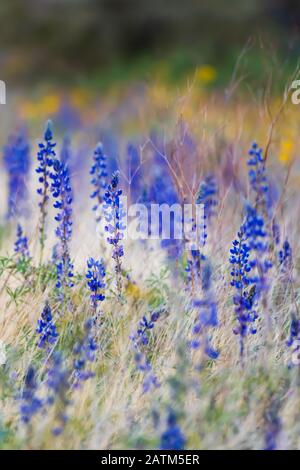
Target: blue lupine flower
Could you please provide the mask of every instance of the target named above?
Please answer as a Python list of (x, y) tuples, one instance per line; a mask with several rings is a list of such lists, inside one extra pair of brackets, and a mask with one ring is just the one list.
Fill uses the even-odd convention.
[(4, 164), (8, 174), (8, 198), (7, 217), (10, 218), (16, 216), (24, 215), (24, 211), (26, 208), (26, 202), (28, 194), (26, 182), (30, 167), (30, 148), (26, 134), (24, 132), (17, 135), (11, 136), (8, 143), (4, 148)]
[(29, 424), (34, 415), (38, 413), (41, 409), (43, 405), (42, 400), (37, 396), (38, 389), (38, 385), (36, 379), (36, 372), (34, 368), (30, 366), (27, 371), (25, 378), (24, 386), (20, 398), (21, 402), (20, 409), (21, 419), (24, 424)]
[(46, 403), (49, 407), (55, 406), (55, 420), (57, 425), (52, 429), (52, 433), (56, 436), (61, 434), (68, 419), (66, 412), (67, 407), (70, 403), (68, 396), (70, 388), (70, 371), (64, 367), (64, 363), (63, 358), (60, 352), (56, 351), (53, 355), (51, 364), (47, 372), (47, 377), (46, 384), (48, 388)]
[(290, 329), (290, 335), (288, 340), (287, 341), (287, 346), (291, 347), (294, 343), (295, 342), (299, 340), (300, 342), (300, 321), (296, 316), (294, 313), (292, 315)]
[(164, 309), (159, 309), (151, 313), (149, 319), (145, 315), (139, 323), (138, 328), (135, 334), (130, 337), (133, 345), (134, 351), (134, 357), (137, 369), (144, 374), (143, 385), (143, 392), (145, 393), (149, 391), (152, 387), (159, 387), (159, 382), (157, 378), (153, 373), (151, 363), (147, 355), (147, 347), (149, 343), (149, 335), (150, 331), (154, 328), (155, 324), (164, 312)]
[(256, 266), (257, 275), (253, 277), (252, 282), (256, 282), (257, 296), (259, 296), (268, 289), (267, 276), (266, 276), (272, 265), (272, 263), (269, 258), (269, 243), (263, 217), (258, 214), (257, 210), (250, 206), (247, 206), (246, 211), (246, 220), (244, 224), (244, 231), (249, 246), (253, 253), (254, 259), (252, 263), (252, 267)]
[(204, 204), (204, 216), (209, 222), (212, 217), (216, 215), (215, 209), (218, 203), (217, 198), (218, 192), (218, 188), (216, 180), (214, 175), (208, 175), (200, 185), (196, 201), (197, 204)]
[(40, 336), (39, 340), (37, 344), (38, 347), (44, 349), (50, 349), (50, 346), (56, 343), (58, 337), (58, 333), (55, 324), (53, 323), (53, 319), (51, 310), (50, 306), (47, 301), (42, 312), (41, 317), (38, 321), (38, 323), (36, 331)]
[(261, 202), (265, 198), (265, 194), (268, 190), (268, 184), (266, 174), (265, 163), (264, 158), (262, 154), (262, 148), (259, 148), (256, 142), (254, 142), (249, 152), (250, 159), (248, 161), (248, 165), (250, 169), (248, 173), (251, 187), (256, 194), (257, 199)]
[(28, 246), (28, 241), (27, 237), (23, 234), (23, 230), (20, 224), (18, 224), (17, 227), (17, 234), (16, 232), (17, 238), (14, 246), (14, 250), (18, 255), (18, 261), (22, 261), (28, 259), (29, 259), (30, 256)]
[(167, 428), (162, 434), (160, 440), (160, 450), (184, 450), (186, 443), (186, 439), (184, 435), (177, 422), (177, 417), (175, 412), (171, 408), (168, 413), (167, 422)]
[(280, 434), (282, 427), (282, 423), (280, 418), (278, 415), (279, 407), (279, 403), (274, 401), (270, 403), (270, 407), (266, 410), (264, 414), (265, 424), (265, 432), (264, 439), (265, 441), (264, 450), (276, 450), (278, 446), (278, 438)]
[(286, 239), (283, 244), (282, 249), (279, 251), (278, 256), (279, 260), (280, 270), (283, 273), (290, 273), (290, 272), (292, 268), (292, 252), (290, 244), (287, 239)]
[(300, 321), (296, 314), (293, 312), (291, 315), (291, 321), (290, 328), (289, 337), (286, 343), (289, 348), (291, 348), (291, 359), (288, 364), (288, 368), (290, 369), (294, 367), (295, 366), (299, 366), (300, 362)]
[(94, 163), (91, 168), (90, 173), (92, 176), (91, 183), (94, 187), (94, 190), (90, 197), (95, 200), (95, 204), (93, 207), (93, 211), (96, 211), (97, 215), (96, 221), (99, 222), (101, 219), (101, 213), (102, 205), (104, 201), (104, 197), (107, 185), (107, 175), (106, 162), (107, 158), (103, 151), (103, 145), (99, 142), (94, 153)]
[(233, 242), (233, 246), (230, 250), (231, 275), (232, 276), (231, 285), (236, 288), (236, 293), (233, 298), (235, 309), (236, 317), (238, 321), (238, 327), (234, 329), (234, 333), (240, 335), (240, 355), (243, 356), (244, 350), (244, 339), (249, 332), (255, 334), (256, 330), (253, 324), (258, 317), (254, 308), (256, 297), (256, 284), (252, 284), (253, 280), (251, 274), (251, 270), (255, 267), (255, 262), (250, 257), (252, 248), (250, 245), (244, 223), (238, 232), (237, 237)]
[(95, 354), (98, 348), (92, 333), (94, 321), (90, 319), (86, 321), (84, 328), (84, 337), (79, 341), (75, 344), (73, 351), (75, 356), (74, 363), (75, 379), (74, 383), (74, 387), (80, 386), (80, 383), (87, 380), (95, 375), (92, 371), (87, 369), (88, 363), (95, 361)]
[(44, 138), (45, 142), (39, 144), (39, 151), (37, 157), (39, 163), (36, 171), (39, 176), (39, 182), (42, 186), (36, 191), (41, 197), (41, 201), (39, 202), (40, 212), (39, 233), (40, 231), (41, 256), (41, 260), (45, 242), (45, 227), (47, 212), (47, 208), (49, 197), (49, 187), (50, 169), (53, 164), (53, 160), (56, 154), (55, 153), (54, 148), (56, 144), (53, 140), (52, 126), (52, 122), (48, 121), (45, 129)]
[(54, 200), (55, 198), (54, 208), (58, 210), (55, 219), (58, 223), (55, 233), (59, 241), (60, 246), (59, 257), (57, 263), (57, 280), (56, 287), (59, 289), (66, 287), (73, 287), (73, 265), (70, 256), (69, 245), (72, 234), (72, 203), (73, 199), (72, 194), (72, 189), (70, 183), (69, 169), (65, 164), (56, 159), (53, 162), (53, 172), (50, 174), (52, 181), (51, 189)]
[(104, 197), (105, 204), (104, 207), (106, 224), (105, 229), (108, 234), (107, 241), (113, 246), (112, 257), (115, 261), (116, 285), (119, 298), (121, 297), (122, 287), (122, 275), (121, 258), (124, 254), (123, 247), (120, 242), (124, 237), (123, 231), (124, 231), (126, 227), (122, 220), (126, 215), (119, 197), (122, 195), (122, 190), (118, 188), (119, 184), (119, 173), (115, 171), (112, 175), (111, 182), (107, 187)]
[[(193, 307), (195, 307), (197, 311), (197, 317), (192, 330), (193, 339), (188, 343), (192, 350), (201, 348), (208, 358), (213, 359), (217, 359), (219, 355), (218, 351), (214, 349), (211, 345), (209, 334), (210, 329), (218, 325), (217, 309), (217, 305), (212, 292), (212, 283), (211, 279), (212, 273), (211, 266), (207, 259), (202, 268), (202, 287), (203, 297), (201, 300), (195, 299), (192, 302)], [(201, 367), (200, 363), (199, 367)]]
[(104, 301), (105, 297), (104, 292), (106, 285), (104, 281), (106, 273), (104, 264), (103, 260), (97, 261), (96, 262), (93, 258), (89, 258), (87, 262), (87, 266), (88, 268), (86, 274), (87, 284), (91, 292), (90, 299), (92, 308), (95, 316), (96, 316), (97, 309), (100, 302)]

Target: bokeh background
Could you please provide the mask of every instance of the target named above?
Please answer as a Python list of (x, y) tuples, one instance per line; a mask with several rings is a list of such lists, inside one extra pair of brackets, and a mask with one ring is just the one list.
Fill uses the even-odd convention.
[(185, 78), (188, 73), (200, 64), (209, 64), (216, 69), (214, 85), (222, 87), (232, 72), (238, 54), (246, 47), (250, 49), (247, 55), (247, 73), (255, 75), (263, 73), (265, 63), (268, 59), (288, 74), (299, 57), (299, 39), (300, 5), (297, 0), (187, 0), (58, 0), (0, 0), (0, 62), (1, 78), (14, 85), (32, 87), (44, 80), (62, 85), (86, 82), (90, 85), (109, 85), (115, 81), (136, 78), (150, 79), (157, 70), (168, 80), (177, 82)]

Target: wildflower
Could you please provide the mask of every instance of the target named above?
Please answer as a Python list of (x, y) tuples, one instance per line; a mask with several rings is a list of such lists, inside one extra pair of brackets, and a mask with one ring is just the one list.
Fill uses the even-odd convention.
[(216, 215), (215, 208), (218, 203), (217, 199), (218, 191), (217, 183), (215, 177), (212, 175), (208, 175), (200, 185), (196, 201), (197, 204), (204, 204), (204, 216), (207, 221), (210, 221), (212, 217)]
[(58, 335), (55, 324), (53, 323), (53, 319), (50, 306), (47, 301), (42, 312), (41, 317), (38, 321), (38, 323), (36, 331), (40, 336), (37, 346), (44, 349), (44, 348), (49, 349), (51, 345), (55, 344), (57, 340)]
[(14, 246), (14, 250), (18, 255), (18, 261), (28, 260), (30, 256), (29, 253), (28, 245), (28, 241), (27, 237), (23, 234), (23, 230), (20, 224), (18, 224), (17, 227), (17, 232), (16, 234), (17, 238)]
[(286, 342), (287, 346), (290, 348), (291, 352), (291, 359), (288, 364), (288, 368), (290, 369), (294, 367), (295, 366), (299, 366), (300, 362), (300, 321), (297, 315), (293, 312), (292, 311), (291, 318), (291, 322), (290, 326), (289, 337), (287, 341)]
[(56, 351), (52, 357), (52, 362), (47, 372), (47, 377), (46, 384), (48, 389), (46, 403), (49, 407), (53, 407), (55, 411), (55, 416), (56, 426), (52, 429), (52, 433), (56, 436), (61, 434), (68, 419), (66, 412), (67, 407), (70, 403), (68, 396), (70, 385), (69, 381), (70, 377), (70, 373), (68, 369), (63, 366), (63, 359), (60, 352)]
[(283, 244), (282, 249), (279, 251), (278, 256), (279, 260), (280, 270), (283, 273), (290, 273), (290, 272), (292, 268), (292, 252), (291, 247), (287, 239), (286, 239)]
[(55, 233), (59, 241), (60, 248), (57, 264), (57, 281), (56, 286), (58, 290), (65, 287), (73, 287), (73, 265), (70, 256), (69, 245), (72, 234), (72, 191), (70, 181), (69, 169), (65, 164), (56, 159), (53, 161), (53, 171), (51, 174), (52, 183), (51, 188), (52, 194), (55, 200), (54, 207), (57, 211), (55, 219), (58, 223)]
[(186, 439), (182, 431), (177, 423), (177, 418), (176, 414), (173, 409), (170, 409), (168, 414), (167, 421), (167, 426), (166, 430), (162, 434), (160, 440), (160, 450), (184, 450), (186, 443)]
[(212, 347), (210, 342), (209, 329), (218, 325), (217, 310), (217, 305), (214, 299), (212, 291), (211, 274), (212, 276), (211, 266), (207, 259), (203, 267), (202, 280), (202, 288), (203, 296), (202, 300), (194, 299), (191, 304), (197, 309), (197, 317), (192, 330), (193, 339), (190, 341), (189, 345), (193, 350), (201, 348), (206, 356), (211, 359), (217, 359), (219, 352)]
[(94, 152), (94, 163), (91, 168), (90, 173), (92, 176), (91, 183), (94, 187), (94, 190), (90, 197), (95, 200), (95, 204), (93, 207), (93, 211), (97, 211), (97, 217), (96, 221), (99, 222), (101, 218), (100, 214), (102, 205), (104, 201), (104, 197), (107, 184), (106, 156), (103, 151), (103, 145), (99, 142)]
[(273, 400), (270, 405), (268, 409), (264, 412), (265, 430), (265, 437), (264, 435), (265, 443), (264, 450), (276, 450), (278, 445), (278, 438), (280, 434), (282, 427), (282, 423), (280, 417), (278, 416), (279, 408), (279, 403)]
[(152, 371), (152, 367), (149, 359), (147, 356), (147, 347), (149, 344), (149, 334), (164, 311), (163, 309), (152, 312), (149, 319), (145, 315), (139, 323), (138, 328), (135, 334), (130, 337), (133, 345), (134, 351), (134, 357), (137, 369), (144, 374), (143, 387), (143, 392), (145, 393), (149, 391), (152, 387), (158, 388), (159, 384), (158, 380)]
[(106, 225), (105, 229), (108, 234), (107, 241), (113, 246), (112, 257), (114, 259), (115, 263), (116, 282), (118, 297), (121, 298), (122, 286), (122, 275), (121, 258), (124, 254), (123, 247), (120, 243), (124, 236), (122, 232), (127, 228), (121, 220), (125, 217), (125, 213), (120, 198), (122, 194), (122, 190), (118, 189), (119, 183), (119, 173), (115, 171), (112, 175), (111, 182), (107, 187), (104, 197), (105, 205), (104, 205)]
[(8, 143), (4, 148), (4, 164), (8, 174), (8, 188), (7, 219), (16, 216), (24, 215), (25, 206), (28, 194), (26, 180), (27, 179), (30, 167), (30, 149), (26, 134), (24, 132), (17, 135), (11, 136)]
[(265, 166), (264, 158), (262, 154), (262, 148), (259, 148), (256, 142), (254, 142), (249, 152), (250, 159), (248, 161), (248, 165), (250, 168), (248, 174), (251, 187), (256, 194), (256, 202), (260, 203), (264, 202), (265, 194), (268, 190), (268, 185)]
[(90, 362), (94, 362), (95, 358), (95, 354), (97, 347), (95, 340), (92, 334), (93, 320), (89, 319), (85, 324), (84, 329), (84, 336), (82, 340), (78, 341), (75, 345), (73, 350), (75, 357), (74, 364), (75, 378), (74, 387), (78, 387), (81, 382), (85, 381), (94, 376), (93, 372), (87, 369), (87, 364)]
[(88, 258), (87, 265), (88, 269), (86, 274), (87, 284), (91, 292), (90, 298), (92, 310), (96, 319), (98, 305), (100, 301), (101, 302), (105, 300), (104, 290), (106, 286), (104, 279), (106, 274), (104, 265), (103, 260), (96, 261), (92, 258)]
[(256, 266), (257, 276), (252, 281), (256, 283), (257, 291), (257, 295), (260, 295), (268, 289), (267, 279), (266, 274), (272, 266), (272, 264), (269, 258), (269, 245), (267, 233), (265, 226), (263, 217), (258, 214), (257, 210), (247, 205), (246, 212), (246, 219), (244, 225), (244, 229), (247, 240), (255, 258), (252, 263), (252, 267)]
[(251, 247), (248, 241), (248, 237), (245, 228), (245, 224), (243, 224), (238, 232), (237, 237), (233, 242), (232, 247), (230, 250), (230, 262), (232, 266), (231, 274), (232, 278), (231, 282), (231, 286), (235, 287), (236, 293), (233, 298), (233, 300), (235, 307), (235, 312), (238, 323), (238, 327), (234, 329), (234, 333), (240, 335), (240, 355), (243, 356), (244, 352), (244, 339), (249, 332), (253, 334), (256, 334), (256, 329), (253, 325), (258, 316), (254, 308), (255, 297), (256, 293), (256, 287), (254, 283), (251, 288), (252, 279), (250, 273), (255, 264), (250, 258), (251, 251)]
[(42, 260), (43, 251), (45, 243), (45, 227), (47, 212), (47, 208), (49, 197), (49, 187), (50, 169), (53, 164), (53, 158), (55, 157), (55, 153), (54, 148), (57, 144), (53, 142), (52, 122), (48, 121), (45, 129), (44, 138), (45, 142), (39, 144), (39, 150), (37, 158), (39, 163), (38, 167), (36, 170), (39, 176), (39, 182), (42, 186), (36, 191), (41, 197), (41, 201), (39, 202), (40, 212), (39, 230), (40, 234), (41, 256)]
[(34, 415), (38, 413), (42, 409), (43, 403), (37, 394), (38, 389), (38, 385), (36, 379), (36, 372), (34, 368), (30, 366), (27, 371), (25, 378), (24, 387), (22, 391), (20, 399), (21, 399), (20, 411), (22, 423), (29, 424)]

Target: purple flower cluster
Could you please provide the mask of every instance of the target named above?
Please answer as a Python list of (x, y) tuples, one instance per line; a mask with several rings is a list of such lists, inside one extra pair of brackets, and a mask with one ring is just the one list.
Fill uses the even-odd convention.
[(30, 366), (27, 371), (25, 378), (23, 389), (21, 393), (20, 400), (20, 409), (21, 419), (23, 423), (28, 425), (35, 414), (37, 414), (41, 409), (43, 405), (42, 400), (38, 397), (37, 393), (38, 389), (38, 385), (36, 379), (36, 372), (34, 368)]
[(53, 323), (53, 319), (51, 310), (50, 306), (47, 301), (42, 312), (41, 317), (38, 321), (36, 332), (40, 335), (39, 340), (37, 344), (39, 348), (46, 349), (50, 349), (51, 345), (56, 343), (58, 337), (58, 333), (55, 324)]
[(126, 227), (122, 220), (126, 215), (121, 202), (120, 197), (122, 195), (122, 191), (119, 187), (119, 172), (114, 172), (111, 179), (111, 183), (107, 187), (104, 197), (105, 205), (104, 205), (106, 225), (105, 229), (108, 234), (107, 241), (113, 247), (112, 256), (115, 262), (115, 270), (118, 296), (121, 297), (122, 285), (122, 275), (121, 258), (124, 254), (123, 247), (120, 242), (124, 237), (123, 232)]
[(59, 245), (57, 265), (57, 281), (56, 286), (59, 290), (64, 287), (73, 287), (73, 265), (71, 261), (69, 246), (72, 234), (72, 200), (73, 202), (72, 191), (70, 180), (69, 169), (65, 164), (56, 159), (53, 161), (53, 172), (50, 174), (52, 181), (51, 189), (54, 200), (55, 198), (54, 208), (58, 210), (55, 219), (58, 224), (55, 232), (59, 241)]
[(14, 246), (14, 250), (15, 252), (18, 256), (18, 260), (19, 262), (24, 260), (29, 259), (30, 256), (28, 246), (28, 238), (23, 234), (23, 230), (20, 224), (18, 224), (17, 227), (17, 232), (16, 234), (17, 238)]
[(101, 216), (100, 212), (104, 201), (104, 197), (107, 185), (107, 181), (106, 156), (103, 151), (103, 145), (99, 142), (94, 152), (94, 163), (91, 168), (90, 173), (92, 176), (91, 183), (94, 187), (94, 190), (90, 197), (95, 200), (95, 204), (92, 210), (97, 212), (97, 222), (101, 220)]
[(45, 227), (47, 212), (47, 208), (49, 197), (49, 187), (50, 169), (53, 165), (53, 160), (56, 154), (55, 153), (54, 148), (56, 144), (53, 140), (52, 126), (52, 122), (48, 120), (46, 127), (44, 135), (44, 142), (39, 144), (39, 151), (37, 157), (39, 163), (36, 171), (39, 176), (39, 182), (41, 185), (41, 187), (37, 189), (37, 193), (41, 196), (41, 201), (39, 202), (40, 212), (40, 220), (39, 229), (40, 233), (41, 255), (42, 259), (43, 250), (45, 242)]
[(155, 324), (164, 312), (164, 309), (160, 309), (151, 313), (149, 320), (145, 315), (139, 323), (138, 328), (135, 334), (130, 337), (133, 345), (134, 351), (134, 356), (137, 369), (144, 374), (143, 387), (143, 392), (145, 393), (149, 391), (152, 387), (158, 387), (159, 383), (157, 377), (153, 374), (152, 369), (151, 363), (147, 355), (147, 347), (149, 344), (150, 331), (154, 328)]
[(180, 427), (177, 422), (177, 418), (176, 413), (171, 408), (168, 413), (166, 430), (162, 434), (160, 440), (160, 450), (184, 450), (186, 443), (186, 439)]
[(8, 198), (7, 217), (10, 218), (16, 216), (24, 215), (24, 212), (26, 208), (26, 202), (28, 193), (26, 181), (30, 167), (30, 149), (26, 133), (22, 132), (18, 134), (11, 136), (8, 143), (4, 148), (4, 164), (8, 174)]
[(90, 291), (91, 292), (90, 297), (91, 305), (93, 312), (94, 317), (98, 316), (97, 315), (97, 309), (100, 302), (104, 301), (105, 297), (104, 293), (106, 285), (104, 281), (106, 273), (104, 264), (103, 260), (97, 261), (96, 262), (93, 258), (89, 258), (87, 262), (87, 266), (88, 268), (86, 274), (87, 284)]
[(74, 364), (75, 378), (74, 387), (78, 387), (81, 382), (85, 381), (94, 376), (93, 372), (87, 369), (88, 363), (95, 361), (95, 354), (97, 350), (97, 346), (94, 337), (92, 333), (94, 320), (90, 319), (86, 321), (84, 328), (84, 335), (82, 339), (75, 344), (73, 351), (75, 357)]

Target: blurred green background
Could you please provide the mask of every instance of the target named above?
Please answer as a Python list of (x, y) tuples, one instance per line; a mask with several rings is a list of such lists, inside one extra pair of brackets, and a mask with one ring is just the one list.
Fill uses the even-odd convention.
[(277, 70), (290, 72), (297, 62), (300, 50), (299, 34), (300, 14), (300, 2), (295, 0), (63, 0), (0, 0), (0, 63), (1, 79), (21, 85), (32, 85), (45, 80), (65, 84), (89, 80), (98, 84), (133, 77), (151, 78), (152, 68), (158, 63), (168, 63), (168, 80), (178, 81), (199, 64), (211, 64), (218, 72), (217, 86), (227, 80), (241, 51), (247, 46), (247, 73), (255, 75), (262, 73), (265, 61), (269, 60)]

